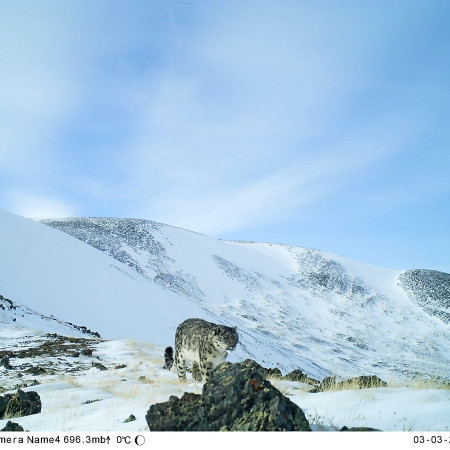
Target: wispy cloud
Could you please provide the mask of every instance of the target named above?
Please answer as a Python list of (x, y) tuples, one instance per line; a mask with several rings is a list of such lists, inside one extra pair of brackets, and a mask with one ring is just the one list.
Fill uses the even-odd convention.
[(72, 217), (76, 216), (77, 211), (74, 207), (63, 200), (59, 199), (40, 196), (23, 192), (10, 192), (5, 195), (6, 199), (5, 200), (9, 211), (27, 218), (51, 218)]
[[(216, 235), (250, 227), (262, 223), (274, 223), (302, 216), (304, 206), (320, 201), (361, 182), (361, 173), (402, 151), (411, 122), (408, 118), (396, 117), (398, 108), (394, 100), (359, 116), (361, 96), (371, 94), (363, 84), (379, 61), (367, 62), (365, 54), (378, 46), (376, 36), (367, 32), (344, 16), (335, 28), (348, 26), (366, 35), (366, 40), (355, 40), (348, 29), (337, 37), (333, 46), (323, 35), (316, 39), (308, 19), (297, 12), (290, 18), (288, 8), (274, 18), (264, 8), (249, 21), (247, 15), (234, 12), (228, 16), (215, 16), (201, 25), (186, 43), (179, 35), (182, 58), (178, 63), (178, 70), (161, 69), (148, 86), (144, 82), (140, 92), (139, 113), (130, 144), (122, 154), (124, 171), (128, 180), (127, 187), (134, 194), (129, 210), (133, 214)], [(279, 32), (275, 35), (266, 32), (273, 27)], [(361, 55), (352, 61), (350, 55)], [(323, 25), (334, 23), (330, 18)]]
[[(335, 199), (346, 199), (349, 221), (360, 216), (363, 210), (384, 214), (388, 207), (415, 201), (425, 195), (412, 195), (415, 180), (444, 179), (442, 168), (449, 167), (442, 150), (448, 148), (448, 72), (450, 62), (443, 43), (448, 40), (446, 2), (416, 1), (414, 5), (381, 1), (369, 5), (356, 2), (271, 1), (187, 2), (139, 2), (132, 8), (123, 3), (81, 1), (58, 5), (47, 1), (0, 5), (0, 187), (2, 206), (19, 205), (29, 216), (32, 203), (42, 205), (41, 211), (86, 215), (138, 216), (220, 236), (264, 226), (278, 230), (280, 225), (295, 227), (304, 219), (315, 229), (323, 210), (340, 215)], [(428, 163), (409, 164), (410, 157), (426, 151)], [(444, 182), (442, 189), (431, 189), (437, 196), (449, 191)]]
[[(367, 171), (387, 160), (397, 153), (394, 141), (389, 149), (384, 142), (370, 141), (367, 136), (357, 139), (314, 152), (299, 154), (290, 167), (286, 167), (228, 185), (219, 180), (215, 183), (210, 175), (221, 171), (232, 178), (232, 167), (215, 166), (209, 170), (203, 167), (207, 173), (203, 176), (202, 172), (192, 169), (192, 175), (177, 181), (174, 174), (178, 172), (182, 177), (183, 169), (179, 162), (171, 161), (175, 167), (162, 169), (163, 174), (170, 172), (174, 175), (165, 181), (165, 189), (145, 198), (139, 197), (139, 215), (208, 234), (218, 235), (250, 228), (256, 224), (260, 225), (275, 224), (303, 216), (302, 210), (306, 207), (324, 202), (329, 198), (359, 185), (367, 176)], [(142, 192), (148, 193), (152, 190), (150, 186)], [(158, 182), (150, 176), (149, 183)], [(189, 173), (189, 167), (183, 171)]]

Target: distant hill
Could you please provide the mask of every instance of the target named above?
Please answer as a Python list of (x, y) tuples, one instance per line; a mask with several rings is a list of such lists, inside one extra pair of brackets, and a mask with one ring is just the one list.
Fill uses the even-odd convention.
[(69, 322), (64, 322), (59, 320), (53, 316), (46, 316), (31, 310), (28, 308), (0, 295), (0, 324), (10, 324), (23, 329), (45, 331), (51, 333), (57, 333), (62, 335), (94, 337), (101, 338), (100, 334), (94, 331), (89, 330), (87, 327), (73, 324)]
[(238, 327), (241, 342), (228, 360), (235, 361), (250, 357), (267, 367), (279, 367), (283, 373), (299, 368), (316, 379), (335, 374), (345, 377), (373, 373), (384, 379), (400, 379), (417, 375), (447, 378), (450, 359), (449, 296), (449, 275), (434, 271), (398, 271), (371, 266), (319, 250), (268, 243), (225, 241), (155, 222), (135, 219), (83, 218), (34, 221), (0, 211), (0, 293), (3, 299), (10, 299), (22, 312), (0, 309), (0, 322), (10, 324), (15, 317), (18, 325), (51, 332), (57, 324), (60, 334), (75, 332), (70, 324), (76, 324), (99, 333), (103, 338), (131, 338), (163, 346), (173, 344), (176, 326), (187, 317), (197, 317)]
[[(41, 220), (45, 224), (62, 231), (98, 249), (115, 259), (155, 288), (161, 288), (165, 294), (157, 298), (149, 297), (147, 311), (164, 308), (166, 294), (174, 294), (187, 305), (186, 317), (200, 316), (218, 322), (238, 326), (242, 343), (235, 357), (249, 356), (266, 365), (277, 365), (284, 371), (298, 367), (318, 378), (332, 374), (347, 376), (364, 373), (376, 374), (386, 377), (402, 377), (425, 373), (435, 376), (447, 376), (450, 330), (445, 319), (450, 310), (448, 305), (449, 275), (436, 272), (428, 276), (426, 284), (418, 288), (416, 271), (397, 271), (367, 265), (319, 250), (267, 243), (222, 241), (200, 234), (155, 222), (137, 219), (91, 218)], [(167, 305), (164, 320), (172, 334), (176, 325), (171, 318), (175, 310)], [(438, 306), (433, 309), (422, 299), (431, 297)], [(142, 330), (136, 329), (134, 334), (142, 336)]]

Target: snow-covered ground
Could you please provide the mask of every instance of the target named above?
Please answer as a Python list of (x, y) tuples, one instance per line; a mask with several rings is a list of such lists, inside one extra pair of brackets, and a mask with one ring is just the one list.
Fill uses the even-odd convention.
[[(11, 369), (0, 368), (0, 375), (4, 386), (12, 387), (16, 382), (32, 384), (36, 381), (41, 384), (21, 389), (36, 391), (40, 395), (42, 403), (42, 413), (19, 418), (11, 419), (31, 431), (91, 431), (149, 430), (144, 417), (151, 403), (166, 401), (170, 395), (181, 395), (184, 391), (197, 392), (202, 389), (198, 383), (179, 384), (176, 374), (163, 369), (163, 349), (148, 343), (138, 343), (130, 339), (111, 341), (85, 340), (91, 344), (94, 353), (90, 356), (81, 355), (75, 358), (71, 356), (71, 351), (61, 351), (54, 357), (42, 354), (25, 358), (10, 358)], [(49, 339), (47, 335), (26, 329), (19, 330), (1, 325), (1, 334), (10, 336), (9, 341), (0, 346), (0, 351), (6, 349), (37, 348)], [(28, 374), (27, 366), (44, 368), (49, 373), (40, 375)], [(137, 418), (134, 422), (123, 422), (132, 414)], [(108, 370), (101, 370), (91, 364), (101, 363)], [(1, 428), (8, 420), (0, 420)], [(11, 347), (11, 340), (15, 340), (15, 346)], [(19, 372), (24, 374), (21, 378), (17, 376)]]
[(375, 388), (356, 390), (349, 390), (311, 394), (298, 394), (292, 391), (293, 395), (291, 399), (305, 411), (310, 421), (319, 429), (340, 429), (344, 426), (351, 427), (370, 427), (386, 431), (448, 431), (450, 427), (450, 390), (425, 388), (419, 389), (400, 387), (396, 388)]
[[(30, 431), (148, 431), (145, 415), (151, 404), (167, 401), (170, 395), (181, 396), (184, 391), (201, 393), (202, 384), (194, 381), (189, 376), (186, 384), (179, 383), (176, 374), (163, 369), (163, 348), (144, 342), (126, 339), (110, 341), (93, 340), (95, 348), (92, 356), (85, 356), (82, 362), (77, 358), (78, 371), (68, 372), (64, 355), (59, 356), (61, 372), (55, 364), (53, 374), (23, 377), (22, 382), (36, 380), (42, 384), (23, 389), (37, 391), (42, 401), (42, 413), (34, 415), (11, 419)], [(450, 422), (450, 390), (438, 389), (395, 387), (308, 393), (309, 387), (299, 382), (280, 380), (271, 380), (272, 384), (303, 409), (314, 431), (334, 431), (344, 427), (370, 427), (387, 431), (448, 431)], [(9, 335), (21, 342), (27, 337), (29, 346), (34, 339), (36, 346), (45, 336), (25, 330), (19, 331), (2, 326), (2, 335)], [(48, 367), (48, 358), (37, 357), (27, 363)], [(103, 371), (91, 365), (92, 361), (99, 362), (108, 369)], [(24, 364), (25, 360), (11, 359), (13, 370), (16, 364)], [(124, 422), (132, 413), (137, 420)], [(7, 420), (0, 420), (0, 428), (6, 424)]]

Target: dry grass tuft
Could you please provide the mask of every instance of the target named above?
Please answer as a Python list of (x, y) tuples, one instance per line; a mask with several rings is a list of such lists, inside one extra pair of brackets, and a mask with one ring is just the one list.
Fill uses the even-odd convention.
[(437, 377), (429, 377), (423, 378), (417, 377), (406, 383), (406, 387), (416, 389), (429, 389), (446, 390), (450, 390), (450, 381)]
[(349, 390), (356, 390), (378, 388), (399, 388), (422, 389), (450, 390), (450, 382), (437, 377), (428, 377), (422, 378), (418, 377), (402, 382), (392, 382), (387, 383), (377, 377), (372, 376), (370, 377), (357, 377), (345, 380), (339, 380), (335, 377), (325, 378), (314, 392), (327, 392)]

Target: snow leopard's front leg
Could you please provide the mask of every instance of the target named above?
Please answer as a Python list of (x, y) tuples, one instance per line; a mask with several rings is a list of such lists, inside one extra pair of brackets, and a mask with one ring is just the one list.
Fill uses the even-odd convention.
[(211, 361), (207, 361), (202, 364), (201, 365), (201, 369), (202, 375), (206, 382), (209, 380), (211, 373), (213, 369), (213, 365)]
[(213, 348), (209, 344), (205, 344), (200, 346), (199, 352), (200, 362), (200, 368), (203, 378), (205, 382), (209, 380), (212, 371), (214, 367), (213, 366), (212, 360)]
[(199, 363), (196, 361), (192, 363), (192, 375), (194, 380), (198, 381), (202, 381), (202, 375), (200, 370)]

